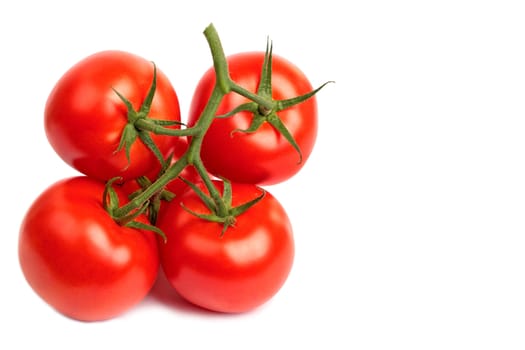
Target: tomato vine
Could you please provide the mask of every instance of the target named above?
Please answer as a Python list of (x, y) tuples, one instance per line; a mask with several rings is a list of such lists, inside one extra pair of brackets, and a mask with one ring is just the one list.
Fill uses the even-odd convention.
[[(177, 137), (184, 136), (191, 137), (189, 148), (178, 160), (168, 167), (163, 169), (161, 175), (141, 192), (124, 205), (118, 208), (115, 204), (109, 204), (111, 216), (118, 222), (122, 224), (131, 224), (136, 212), (144, 212), (152, 197), (161, 192), (168, 183), (178, 177), (185, 167), (191, 166), (195, 168), (206, 187), (209, 193), (209, 197), (203, 193), (199, 194), (213, 214), (208, 216), (199, 216), (203, 219), (224, 223), (223, 233), (228, 226), (233, 224), (235, 217), (257, 203), (263, 196), (258, 197), (240, 207), (231, 208), (228, 198), (220, 193), (213, 185), (212, 180), (201, 159), (200, 152), (204, 136), (215, 118), (228, 118), (242, 110), (251, 110), (259, 112), (259, 118), (255, 117), (249, 128), (245, 130), (235, 130), (235, 132), (255, 132), (260, 124), (266, 121), (282, 134), (297, 151), (299, 155), (299, 162), (303, 161), (301, 151), (292, 136), (277, 116), (277, 112), (286, 109), (303, 102), (310, 98), (330, 82), (326, 82), (316, 89), (303, 95), (288, 99), (276, 101), (272, 100), (271, 79), (271, 70), (272, 52), (271, 45), (267, 45), (265, 60), (261, 76), (261, 82), (257, 93), (253, 93), (232, 80), (229, 73), (228, 63), (218, 33), (212, 23), (204, 31), (204, 35), (208, 43), (211, 53), (216, 77), (215, 85), (204, 110), (194, 126), (183, 129), (172, 129), (161, 123), (147, 118), (134, 118), (134, 127), (140, 136), (146, 131), (153, 133)], [(224, 96), (232, 91), (252, 101), (239, 106), (225, 115), (216, 116), (216, 112)], [(150, 146), (151, 151), (157, 154), (155, 147)], [(150, 91), (154, 91), (154, 81)], [(119, 94), (120, 98), (125, 102), (125, 98)], [(110, 181), (107, 186), (112, 186)], [(227, 183), (229, 179), (223, 179)]]

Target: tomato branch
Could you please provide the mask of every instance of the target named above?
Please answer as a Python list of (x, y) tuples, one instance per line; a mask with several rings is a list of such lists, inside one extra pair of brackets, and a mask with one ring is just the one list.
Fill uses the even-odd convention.
[[(176, 162), (172, 164), (149, 186), (145, 188), (125, 205), (112, 210), (112, 216), (117, 219), (128, 217), (142, 208), (154, 196), (160, 193), (169, 182), (177, 178), (185, 167), (192, 165), (196, 170), (207, 189), (214, 204), (214, 213), (221, 218), (226, 218), (237, 212), (232, 212), (227, 198), (216, 189), (201, 158), (201, 150), (204, 137), (215, 118), (224, 118), (229, 117), (241, 110), (247, 110), (252, 111), (254, 117), (249, 128), (245, 130), (236, 130), (232, 132), (255, 132), (265, 122), (269, 123), (286, 138), (299, 154), (299, 162), (303, 161), (301, 151), (290, 133), (280, 119), (277, 112), (291, 107), (308, 99), (317, 93), (326, 83), (315, 90), (301, 96), (285, 100), (273, 100), (271, 75), (272, 67), (272, 46), (268, 43), (262, 71), (260, 84), (256, 93), (251, 92), (238, 84), (231, 79), (227, 60), (218, 33), (212, 23), (203, 31), (212, 55), (215, 74), (215, 85), (204, 109), (196, 122), (192, 127), (183, 129), (170, 128), (171, 124), (167, 124), (160, 120), (139, 117), (132, 120), (135, 128), (141, 133), (148, 132), (176, 137), (191, 136), (188, 149)], [(216, 114), (220, 104), (225, 96), (232, 91), (252, 101), (240, 106), (228, 113), (223, 115)], [(153, 98), (149, 95), (148, 102)]]
[(234, 84), (229, 77), (229, 71), (226, 58), (217, 32), (212, 23), (205, 29), (204, 34), (208, 42), (212, 56), (216, 74), (216, 85), (199, 120), (193, 127), (185, 129), (172, 129), (164, 127), (144, 118), (135, 121), (135, 126), (143, 130), (155, 131), (172, 136), (192, 136), (188, 150), (155, 181), (148, 187), (122, 207), (113, 210), (112, 216), (117, 219), (128, 216), (142, 206), (153, 196), (161, 191), (169, 182), (178, 177), (184, 168), (189, 165), (193, 165), (202, 179), (215, 203), (218, 215), (227, 215), (227, 206), (217, 189), (213, 185), (200, 156), (202, 141), (214, 118), (221, 101)]

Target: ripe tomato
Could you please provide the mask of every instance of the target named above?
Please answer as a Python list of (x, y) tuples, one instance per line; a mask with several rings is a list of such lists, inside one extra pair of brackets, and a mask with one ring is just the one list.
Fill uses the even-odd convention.
[[(116, 153), (123, 130), (127, 122), (127, 107), (113, 89), (130, 101), (135, 110), (139, 110), (146, 97), (153, 80), (153, 63), (141, 57), (123, 51), (103, 51), (87, 57), (68, 70), (59, 80), (49, 96), (45, 108), (45, 127), (48, 139), (54, 149), (65, 162), (84, 174), (102, 180), (107, 180), (120, 175), (124, 180), (136, 178), (143, 175), (159, 162), (152, 153), (138, 138), (131, 147), (129, 163), (124, 149)], [(178, 99), (175, 90), (165, 75), (157, 68), (156, 89), (149, 114), (153, 118), (175, 121), (180, 121), (180, 112)], [(174, 137), (154, 135), (150, 135), (164, 156), (171, 152), (176, 141)]]
[[(302, 163), (298, 153), (286, 139), (270, 123), (265, 123), (254, 133), (231, 132), (240, 129), (247, 129), (253, 117), (252, 112), (240, 112), (229, 118), (215, 119), (204, 138), (202, 146), (201, 157), (208, 171), (213, 174), (236, 182), (269, 185), (284, 181), (296, 174), (304, 165), (313, 149), (317, 134), (317, 105), (315, 96), (302, 103), (277, 113), (297, 143), (302, 153)], [(306, 76), (294, 64), (274, 54), (272, 64), (272, 85), (273, 99), (278, 100), (292, 98), (313, 91), (312, 87)], [(231, 79), (251, 92), (256, 92), (261, 78), (261, 72), (265, 54), (261, 52), (235, 54), (227, 58)], [(188, 125), (194, 125), (204, 108), (215, 84), (215, 72), (211, 68), (203, 76), (196, 87), (190, 107)], [(218, 108), (217, 115), (223, 115), (249, 100), (231, 91), (225, 97)]]
[[(268, 191), (262, 200), (237, 217), (236, 223), (221, 236), (222, 225), (201, 219), (188, 212), (181, 205), (199, 214), (209, 213), (209, 211), (195, 192), (191, 190), (186, 192), (177, 200), (171, 202), (161, 210), (157, 225), (167, 235), (167, 242), (159, 245), (161, 265), (169, 282), (180, 295), (188, 301), (201, 307), (220, 312), (235, 313), (251, 310), (269, 300), (281, 287), (287, 278), (292, 266), (294, 254), (294, 244), (291, 225), (284, 208), (280, 204)], [(232, 184), (233, 197), (232, 204), (236, 206), (252, 200), (261, 194), (262, 190), (254, 185), (246, 184)], [(214, 182), (218, 189), (222, 191), (222, 182)], [(204, 189), (201, 183), (200, 188)]]
[(29, 209), (21, 225), (19, 240), (19, 262), (26, 279), (35, 292), (47, 303), (66, 316), (83, 321), (105, 320), (117, 316), (142, 300), (151, 288), (156, 278), (159, 267), (158, 251), (155, 233), (119, 226), (102, 207), (102, 197), (105, 184), (87, 177), (74, 177), (57, 182), (44, 191), (34, 202)]

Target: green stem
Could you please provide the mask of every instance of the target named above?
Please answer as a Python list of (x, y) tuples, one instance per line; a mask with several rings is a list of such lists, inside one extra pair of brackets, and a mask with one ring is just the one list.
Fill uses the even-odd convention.
[(200, 176), (216, 206), (217, 214), (220, 217), (226, 216), (228, 212), (228, 207), (225, 202), (223, 198), (219, 192), (213, 184), (213, 182), (210, 177), (201, 160), (195, 163), (194, 167)]
[(207, 188), (210, 195), (214, 201), (219, 215), (226, 215), (227, 211), (227, 208), (219, 192), (213, 184), (203, 163), (200, 154), (201, 148), (205, 133), (209, 128), (214, 119), (217, 110), (225, 94), (223, 93), (218, 79), (206, 106), (203, 112), (194, 127), (194, 129), (198, 131), (191, 141), (189, 148), (185, 155), (187, 157), (188, 163), (194, 166)]
[(216, 84), (220, 89), (223, 95), (227, 94), (231, 89), (232, 81), (229, 75), (229, 71), (228, 66), (227, 59), (224, 53), (220, 39), (216, 30), (212, 23), (204, 30), (204, 34), (206, 38), (211, 51), (216, 77)]
[(177, 177), (188, 164), (187, 157), (183, 156), (176, 162), (170, 166), (162, 176), (158, 177), (159, 178), (139, 194), (123, 206), (118, 208), (113, 211), (113, 216), (116, 218), (121, 218), (126, 216), (141, 207), (152, 197), (158, 193), (171, 181)]
[(197, 131), (193, 129), (195, 128), (177, 129), (167, 128), (156, 124), (145, 118), (139, 118), (133, 125), (140, 130), (148, 131), (155, 134), (162, 135), (172, 136), (176, 137), (185, 136), (191, 136), (196, 135)]
[(220, 89), (223, 95), (233, 91), (270, 110), (272, 109), (274, 105), (273, 101), (269, 100), (249, 91), (237, 84), (230, 78), (227, 60), (225, 55), (217, 32), (212, 23), (205, 29), (204, 34), (210, 47), (213, 59), (216, 78), (216, 83)]
[[(227, 60), (225, 55), (217, 32), (211, 23), (205, 30), (204, 34), (207, 40), (212, 54), (214, 66), (216, 74), (216, 81), (215, 86), (204, 110), (195, 125), (191, 128), (181, 130), (177, 129), (162, 128), (164, 132), (173, 136), (192, 136), (188, 150), (173, 164), (154, 182), (142, 192), (125, 205), (114, 210), (113, 216), (117, 218), (125, 217), (144, 205), (150, 198), (161, 191), (168, 183), (176, 178), (186, 166), (193, 165), (201, 177), (216, 205), (218, 215), (227, 215), (227, 206), (212, 181), (205, 168), (200, 155), (200, 151), (203, 139), (206, 132), (209, 128), (215, 117), (216, 112), (223, 98), (231, 89), (234, 84), (230, 78)], [(153, 128), (152, 123), (140, 122), (139, 127)]]

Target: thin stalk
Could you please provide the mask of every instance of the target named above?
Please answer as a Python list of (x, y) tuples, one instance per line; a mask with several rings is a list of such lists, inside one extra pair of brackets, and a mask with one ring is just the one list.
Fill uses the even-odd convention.
[(205, 36), (212, 54), (213, 62), (214, 67), (216, 76), (216, 84), (220, 89), (223, 95), (227, 94), (231, 89), (232, 81), (229, 75), (228, 63), (219, 37), (217, 32), (212, 23), (204, 31)]
[(134, 122), (134, 126), (140, 130), (148, 131), (154, 134), (160, 135), (164, 135), (176, 137), (187, 136), (192, 136), (196, 135), (198, 131), (193, 128), (180, 129), (176, 129), (168, 128), (156, 124), (144, 118), (141, 118)]
[(194, 167), (200, 176), (208, 191), (215, 204), (217, 211), (217, 215), (222, 218), (228, 214), (228, 207), (225, 202), (221, 195), (214, 185), (209, 175), (202, 162), (200, 161), (195, 163)]
[(117, 218), (125, 217), (137, 209), (142, 207), (148, 200), (162, 190), (169, 182), (177, 177), (188, 164), (186, 156), (183, 156), (176, 162), (169, 167), (166, 172), (139, 194), (123, 206), (114, 210), (113, 216)]

